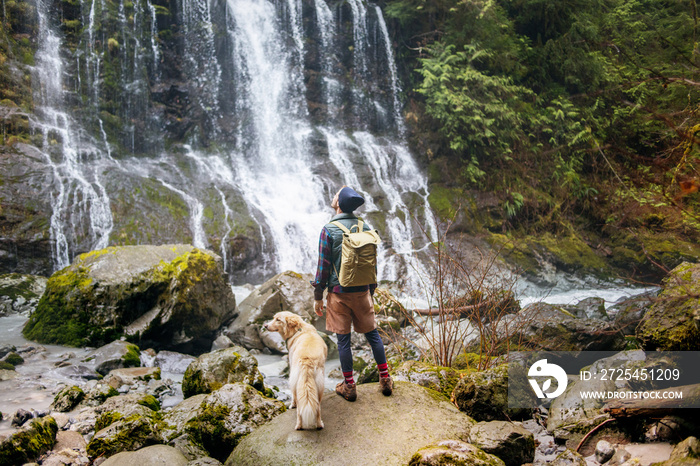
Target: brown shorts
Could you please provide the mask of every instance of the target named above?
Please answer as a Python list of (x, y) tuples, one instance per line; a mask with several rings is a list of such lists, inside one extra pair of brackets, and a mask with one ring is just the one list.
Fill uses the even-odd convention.
[(342, 293), (335, 293), (329, 292), (327, 295), (327, 304), (326, 327), (328, 331), (340, 334), (347, 334), (351, 332), (351, 323), (356, 333), (366, 333), (375, 329), (376, 325), (373, 301), (369, 291), (362, 292)]

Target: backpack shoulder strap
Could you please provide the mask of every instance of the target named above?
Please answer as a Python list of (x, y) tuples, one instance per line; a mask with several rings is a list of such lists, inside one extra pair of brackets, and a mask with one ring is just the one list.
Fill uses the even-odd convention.
[(343, 224), (338, 221), (334, 221), (329, 223), (339, 228), (345, 233), (350, 233), (350, 230), (346, 228)]

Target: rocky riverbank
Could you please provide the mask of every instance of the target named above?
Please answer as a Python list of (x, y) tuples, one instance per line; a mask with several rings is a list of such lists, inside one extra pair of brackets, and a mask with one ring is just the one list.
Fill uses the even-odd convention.
[[(0, 318), (1, 331), (11, 336), (1, 346), (0, 398), (0, 464), (87, 465), (153, 464), (159, 457), (170, 464), (242, 464), (255, 458), (256, 464), (278, 464), (286, 458), (303, 458), (313, 464), (324, 464), (348, 456), (374, 458), (373, 464), (439, 464), (458, 461), (493, 465), (546, 464), (565, 465), (700, 464), (698, 442), (692, 435), (699, 430), (691, 411), (672, 409), (653, 415), (617, 416), (599, 402), (581, 403), (576, 396), (580, 383), (572, 379), (566, 391), (552, 402), (542, 403), (535, 400), (520, 409), (509, 406), (508, 382), (512, 369), (526, 370), (526, 358), (500, 356), (483, 365), (473, 341), (465, 341), (451, 368), (433, 365), (426, 350), (412, 342), (439, 337), (410, 326), (410, 314), (385, 289), (376, 293), (376, 308), (397, 388), (393, 398), (378, 397), (372, 360), (362, 338), (353, 338), (360, 399), (351, 405), (328, 391), (323, 402), (325, 431), (293, 432), (285, 374), (284, 344), (262, 330), (262, 324), (280, 309), (296, 312), (323, 329), (323, 321), (313, 316), (308, 278), (288, 271), (270, 279), (226, 312), (237, 317), (219, 326), (210, 336), (210, 348), (190, 354), (174, 351), (165, 340), (159, 349), (137, 344), (144, 341), (128, 335), (96, 348), (72, 348), (31, 343), (18, 336), (28, 311)], [(697, 330), (699, 316), (692, 291), (698, 282), (696, 265), (684, 264), (668, 276), (660, 293), (647, 293), (610, 306), (601, 299), (587, 299), (572, 305), (536, 303), (510, 309), (507, 318), (487, 323), (491, 336), (503, 330), (504, 321), (517, 326), (520, 349), (612, 352), (612, 356), (590, 366), (631, 368), (655, 364), (642, 349), (684, 350), (700, 348)], [(125, 270), (124, 294), (137, 301), (138, 291), (152, 289)], [(70, 300), (84, 299), (74, 294), (106, 288), (103, 282), (95, 281), (91, 287), (71, 287)], [(94, 280), (94, 273), (83, 257), (81, 274)], [(62, 292), (54, 276), (48, 284), (55, 296)], [(632, 390), (638, 387), (613, 383), (614, 390)], [(111, 250), (91, 257), (118, 256), (119, 250)], [(110, 306), (113, 312), (129, 314), (126, 307)], [(10, 310), (18, 298), (7, 293)], [(350, 418), (355, 428), (339, 420)]]

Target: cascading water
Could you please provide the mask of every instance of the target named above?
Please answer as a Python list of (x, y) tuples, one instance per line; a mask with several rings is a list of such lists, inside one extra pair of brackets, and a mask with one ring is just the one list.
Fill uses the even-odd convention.
[[(54, 174), (58, 190), (51, 200), (53, 211), (50, 224), (50, 232), (54, 246), (53, 251), (55, 267), (60, 268), (69, 265), (71, 243), (77, 235), (87, 236), (92, 247), (96, 249), (107, 247), (113, 223), (107, 192), (100, 178), (101, 158), (97, 149), (90, 145), (87, 137), (82, 138), (73, 119), (64, 111), (63, 70), (60, 49), (61, 41), (54, 32), (49, 7), (44, 0), (38, 0), (37, 7), (40, 35), (34, 77), (39, 84), (36, 88), (37, 115), (39, 120), (32, 123), (43, 135), (42, 151)], [(72, 235), (66, 232), (71, 226), (73, 230)]]
[[(81, 249), (106, 246), (114, 229), (112, 243), (191, 241), (195, 246), (217, 248), (230, 272), (242, 267), (233, 260), (247, 255), (230, 249), (251, 236), (260, 237), (246, 254), (260, 261), (264, 276), (284, 270), (314, 271), (320, 227), (331, 217), (330, 198), (342, 184), (351, 185), (367, 198), (361, 213), (382, 235), (380, 278), (407, 281), (425, 272), (415, 252), (437, 234), (427, 203), (427, 182), (407, 149), (400, 112), (398, 82), (387, 28), (379, 8), (362, 0), (333, 4), (320, 0), (229, 0), (217, 3), (200, 0), (179, 0), (178, 46), (164, 51), (155, 7), (150, 0), (119, 2), (111, 14), (101, 0), (84, 0), (84, 23), (75, 73), (76, 91), (89, 96), (91, 112), (82, 112), (84, 133), (95, 135), (76, 140), (81, 128), (71, 117), (60, 97), (60, 42), (44, 19), (37, 68), (42, 89), (53, 86), (42, 115), (61, 114), (62, 123), (53, 122), (51, 132), (62, 132), (60, 156), (46, 154), (57, 181), (51, 230), (57, 265), (64, 266), (79, 249), (80, 231), (74, 226), (86, 221), (94, 241)], [(126, 92), (118, 109), (105, 96), (115, 87), (104, 80), (118, 65)], [(147, 145), (141, 140), (158, 141), (156, 128), (177, 133), (180, 140)], [(171, 218), (178, 223), (178, 212), (186, 213), (185, 233), (159, 219)], [(117, 174), (123, 182), (105, 185), (99, 181), (105, 169)], [(182, 54), (181, 66), (167, 65), (174, 49)], [(121, 30), (109, 32), (103, 22), (108, 15)], [(155, 223), (154, 232), (139, 236), (141, 226)], [(156, 210), (140, 212), (130, 208), (134, 202)], [(120, 211), (113, 221), (110, 206)], [(236, 276), (247, 281), (245, 270)], [(176, 111), (183, 117), (168, 117)]]

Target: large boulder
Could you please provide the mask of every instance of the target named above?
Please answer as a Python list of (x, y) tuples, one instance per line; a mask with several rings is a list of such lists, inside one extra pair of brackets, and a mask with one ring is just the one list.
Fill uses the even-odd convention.
[(35, 310), (40, 298), (46, 288), (47, 278), (33, 275), (14, 274), (0, 275), (0, 317), (11, 314), (19, 313), (28, 315)]
[(263, 376), (258, 369), (257, 360), (246, 350), (238, 345), (230, 348), (223, 349), (202, 355), (191, 363), (185, 372), (182, 383), (183, 395), (187, 398), (194, 395), (211, 393), (226, 384), (242, 382), (250, 385), (261, 392), (265, 391)]
[[(261, 336), (263, 323), (273, 318), (274, 314), (281, 311), (288, 311), (299, 315), (310, 323), (315, 323), (320, 320), (316, 315), (313, 309), (314, 298), (313, 289), (310, 285), (311, 275), (304, 275), (288, 271), (279, 274), (270, 279), (256, 289), (245, 299), (238, 306), (239, 315), (222, 333), (234, 342), (248, 349), (256, 349), (261, 350), (266, 347)], [(278, 351), (280, 347), (277, 343), (273, 343), (270, 349)], [(325, 330), (325, 319), (324, 324), (316, 327)]]
[[(467, 373), (460, 379), (455, 387), (452, 397), (457, 407), (478, 421), (485, 421), (515, 419), (523, 419), (529, 417), (532, 409), (526, 408), (508, 408), (508, 385), (509, 367), (506, 363), (498, 366), (482, 371)], [(519, 366), (515, 366), (512, 370), (518, 370)], [(532, 407), (537, 406), (533, 399)], [(521, 403), (522, 407), (528, 403)]]
[(664, 282), (664, 288), (641, 323), (637, 328), (636, 335), (645, 350), (690, 351), (700, 349), (700, 283), (700, 264), (683, 263), (671, 271), (669, 275)]
[(422, 448), (413, 456), (408, 464), (410, 466), (431, 466), (454, 465), (487, 466), (505, 466), (504, 462), (494, 455), (490, 454), (471, 444), (455, 440), (444, 440)]
[(474, 421), (459, 411), (445, 398), (436, 393), (410, 383), (396, 381), (392, 397), (385, 397), (378, 391), (378, 384), (357, 385), (358, 399), (352, 404), (342, 398), (333, 394), (324, 397), (321, 407), (325, 428), (320, 431), (295, 431), (296, 411), (292, 410), (281, 414), (246, 437), (240, 442), (226, 462), (227, 466), (274, 464), (345, 464), (349, 458), (361, 458), (363, 464), (384, 465), (407, 464), (417, 448), (444, 439), (457, 439), (466, 441), (470, 428)]
[(210, 348), (217, 329), (235, 316), (235, 299), (223, 268), (221, 258), (212, 252), (195, 248), (189, 245), (166, 245), (162, 246), (133, 246), (113, 247), (80, 255), (72, 265), (53, 274), (39, 303), (23, 330), (24, 336), (35, 341), (73, 346), (96, 346), (107, 343), (124, 335), (136, 340), (141, 346), (170, 349), (179, 349), (185, 352), (203, 352)]
[(505, 421), (492, 421), (488, 422), (480, 422), (473, 426), (470, 432), (469, 438), (469, 442), (487, 452), (496, 456), (505, 462), (506, 466), (519, 466), (525, 463), (530, 463), (534, 460), (535, 450), (535, 442), (533, 434), (520, 425)]
[[(225, 461), (235, 446), (247, 435), (266, 422), (285, 411), (285, 407), (282, 402), (265, 396), (246, 383), (232, 383), (224, 386), (208, 395), (198, 395), (187, 399), (175, 407), (162, 418), (165, 424), (164, 438), (178, 448), (191, 451), (197, 448), (214, 458)], [(182, 434), (186, 435), (185, 439), (178, 438)], [(187, 443), (191, 444), (194, 448), (188, 448)]]
[[(518, 313), (503, 319), (499, 324), (501, 331), (509, 331), (509, 336), (514, 343), (535, 349), (555, 351), (615, 351), (625, 349), (625, 339), (623, 333), (618, 330), (614, 322), (606, 318), (596, 318), (602, 315), (596, 301), (592, 301), (579, 308), (566, 309), (565, 307), (541, 302), (529, 305)], [(582, 317), (589, 315), (596, 317)]]

